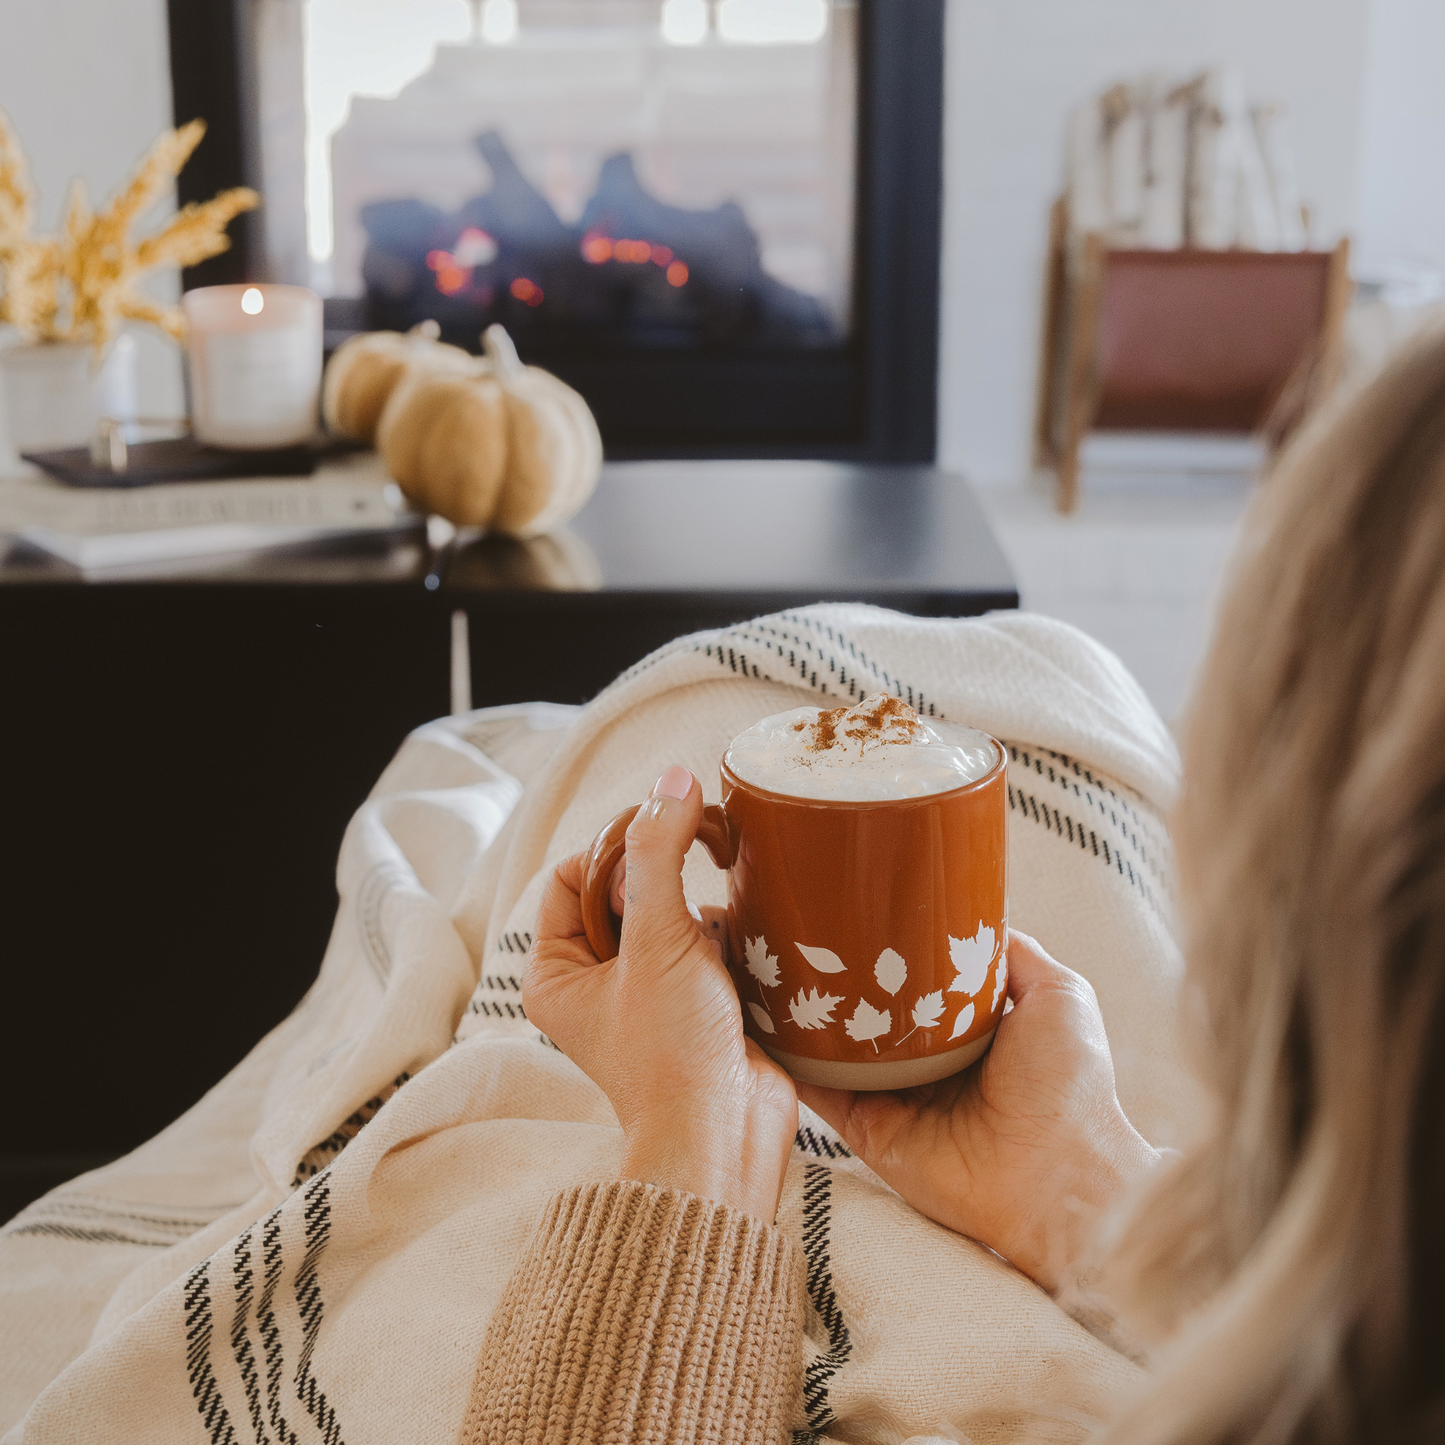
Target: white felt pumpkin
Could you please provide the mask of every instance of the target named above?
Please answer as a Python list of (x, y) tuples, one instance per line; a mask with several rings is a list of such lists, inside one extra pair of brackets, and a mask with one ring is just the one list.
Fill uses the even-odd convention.
[(331, 433), (374, 443), (379, 418), (392, 392), (405, 376), (418, 370), (459, 372), (473, 369), (477, 361), (463, 349), (438, 341), (440, 328), (433, 319), (419, 324), (406, 334), (387, 331), (367, 333), (350, 338), (339, 347), (328, 362), (322, 396), (323, 419)]
[(595, 488), (602, 460), (601, 438), (589, 408), (575, 391), (543, 369), (522, 365), (504, 328), (494, 325), (484, 335), (485, 361), (473, 361), (471, 369), (441, 372), (418, 369), (406, 374), (391, 394), (377, 427), (377, 445), (392, 475), (413, 502), (454, 522), (517, 536), (534, 536), (556, 526), (579, 510)]

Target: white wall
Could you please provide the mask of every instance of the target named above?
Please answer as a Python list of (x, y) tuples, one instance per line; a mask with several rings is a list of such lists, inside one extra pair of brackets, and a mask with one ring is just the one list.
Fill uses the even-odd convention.
[[(25, 148), (40, 195), (38, 226), (43, 232), (55, 227), (72, 177), (84, 176), (93, 203), (98, 203), (123, 183), (152, 140), (172, 123), (165, 0), (62, 0), (58, 3), (4, 0), (0, 31), (0, 107), (7, 112)], [(143, 415), (176, 416), (183, 410), (179, 355), (173, 343), (148, 328), (137, 328)], [(155, 294), (169, 300), (179, 293), (175, 274), (157, 278)], [(173, 208), (173, 198), (157, 209), (157, 217)]]
[(1362, 277), (1376, 277), (1393, 266), (1425, 263), (1445, 271), (1445, 48), (1445, 5), (1439, 0), (1373, 0), (1365, 55), (1363, 104), (1358, 157), (1357, 212), (1357, 270)]
[[(1283, 101), (1303, 197), (1314, 209), (1316, 239), (1332, 238), (1351, 224), (1366, 21), (1371, 0), (949, 0), (946, 54), (945, 179), (939, 413), (939, 460), (981, 482), (1015, 482), (1029, 473), (1047, 211), (1061, 187), (1065, 119), (1075, 104), (1120, 78), (1155, 69), (1185, 75), (1214, 62), (1240, 66), (1251, 99)], [(1444, 8), (1439, 0), (1374, 0), (1375, 4)]]

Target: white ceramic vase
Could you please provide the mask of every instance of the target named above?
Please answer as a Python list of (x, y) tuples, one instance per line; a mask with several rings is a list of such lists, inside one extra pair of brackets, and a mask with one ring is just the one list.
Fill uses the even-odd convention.
[(137, 414), (136, 346), (132, 337), (122, 333), (97, 362), (93, 347), (84, 343), (27, 343), (0, 348), (0, 400), (3, 404), (3, 419), (11, 450), (16, 454), (88, 445), (95, 434), (101, 416), (130, 420)]

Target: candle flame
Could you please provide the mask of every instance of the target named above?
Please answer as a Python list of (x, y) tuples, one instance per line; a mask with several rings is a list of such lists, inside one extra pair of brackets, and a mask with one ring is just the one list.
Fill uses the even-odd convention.
[(249, 315), (259, 314), (264, 308), (264, 296), (258, 287), (248, 287), (243, 293), (240, 304), (243, 311)]

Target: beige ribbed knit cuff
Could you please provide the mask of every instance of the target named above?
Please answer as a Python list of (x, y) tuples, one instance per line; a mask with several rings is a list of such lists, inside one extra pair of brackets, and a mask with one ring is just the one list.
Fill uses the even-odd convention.
[(798, 1381), (803, 1321), (802, 1265), (791, 1241), (757, 1219), (687, 1194), (627, 1180), (575, 1187), (554, 1197), (512, 1276), (487, 1332), (461, 1437), (462, 1445), (582, 1442), (757, 1442), (783, 1439)]

